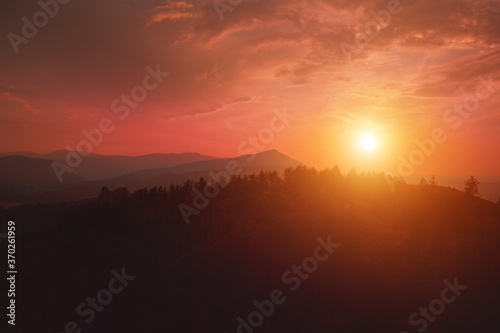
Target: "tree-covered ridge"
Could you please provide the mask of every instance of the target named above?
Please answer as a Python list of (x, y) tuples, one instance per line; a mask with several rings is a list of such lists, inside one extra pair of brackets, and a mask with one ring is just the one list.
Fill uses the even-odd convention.
[[(500, 254), (500, 206), (457, 190), (429, 184), (409, 185), (397, 180), (391, 183), (384, 174), (350, 172), (345, 176), (336, 168), (321, 171), (301, 166), (286, 170), (282, 176), (275, 172), (264, 172), (248, 176), (234, 176), (227, 182), (209, 183), (204, 179), (128, 193), (125, 189), (112, 190), (104, 189), (98, 199), (82, 203), (24, 206), (1, 211), (2, 218), (16, 220), (22, 245), (18, 250), (24, 273), (20, 278), (22, 311), (29, 314), (38, 329), (54, 332), (75, 316), (75, 307), (80, 301), (101, 288), (113, 268), (127, 267), (127, 272), (137, 277), (123, 295), (105, 310), (87, 330), (94, 332), (140, 331), (163, 332), (165, 326), (183, 332), (236, 332), (237, 318), (253, 311), (252, 301), (267, 298), (271, 290), (282, 287), (281, 277), (285, 271), (311, 254), (317, 238), (331, 235), (332, 241), (343, 245), (295, 292), (287, 295), (287, 300), (258, 330), (262, 332), (364, 332), (411, 331), (407, 317), (423, 305), (427, 305), (443, 287), (443, 279), (457, 277), (470, 288), (428, 331), (466, 332), (497, 327), (496, 314), (499, 309), (500, 290), (496, 287), (500, 276), (500, 267), (497, 259)], [(193, 201), (198, 193), (215, 193), (216, 186), (220, 191), (206, 205), (202, 201), (187, 225), (179, 208), (181, 204), (194, 207)]]

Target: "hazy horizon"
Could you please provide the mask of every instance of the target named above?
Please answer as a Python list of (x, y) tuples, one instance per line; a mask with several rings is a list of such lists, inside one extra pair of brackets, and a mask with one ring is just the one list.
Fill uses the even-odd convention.
[[(155, 152), (136, 155), (105, 154), (92, 153), (92, 155), (105, 156), (139, 157), (153, 155), (184, 154), (198, 154), (204, 156), (212, 157), (218, 159), (230, 159), (242, 156), (237, 154), (232, 156), (217, 156), (205, 154), (194, 151), (189, 151), (187, 152)], [(440, 177), (468, 177), (473, 176), (481, 178), (500, 178), (500, 174), (473, 174), (473, 173), (455, 174), (421, 173), (417, 172), (406, 177), (408, 179), (413, 178), (413, 182), (415, 177), (429, 177), (433, 176)], [(314, 165), (310, 165), (303, 163), (305, 165), (317, 168), (321, 170), (338, 166), (343, 173), (348, 173), (350, 170), (355, 169), (359, 172), (371, 172), (394, 173), (390, 170), (360, 169), (354, 167), (342, 166), (338, 164), (334, 164), (320, 168)], [(63, 149), (57, 149), (57, 150), (45, 152), (25, 151), (12, 151), (0, 152), (3, 158), (9, 154), (24, 153), (31, 153), (43, 155), (48, 155), (54, 153), (69, 150)], [(276, 151), (289, 157), (295, 159), (294, 157), (282, 152), (277, 149), (269, 149), (258, 152), (259, 153), (271, 151)], [(73, 150), (77, 152), (79, 151)]]

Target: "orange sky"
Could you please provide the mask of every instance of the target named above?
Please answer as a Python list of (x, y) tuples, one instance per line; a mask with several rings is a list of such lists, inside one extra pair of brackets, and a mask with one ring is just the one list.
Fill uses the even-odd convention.
[[(260, 149), (276, 149), (304, 163), (321, 168), (337, 164), (345, 171), (351, 168), (397, 172), (400, 158), (419, 160), (415, 140), (428, 142), (436, 128), (441, 128), (447, 139), (433, 148), (415, 168), (416, 174), (461, 175), (500, 175), (500, 116), (497, 105), (500, 99), (500, 2), (485, 0), (374, 1), (350, 0), (310, 0), (306, 1), (246, 0), (226, 11), (215, 9), (213, 1), (110, 1), (92, 2), (72, 1), (65, 5), (26, 43), (17, 45), (18, 54), (8, 36), (9, 31), (22, 36), (23, 15), (30, 20), (42, 8), (34, 1), (5, 0), (1, 3), (0, 25), (4, 36), (0, 50), (0, 152), (21, 151), (47, 152), (75, 146), (85, 138), (81, 131), (96, 129), (103, 118), (110, 118), (115, 129), (92, 148), (94, 153), (137, 155), (160, 152), (195, 152), (217, 156), (236, 156), (246, 140), (269, 127), (275, 110), (286, 111), (295, 117), (266, 144), (260, 143)], [(167, 75), (123, 120), (111, 104), (143, 83), (147, 65), (154, 69), (158, 65)], [(373, 132), (379, 143), (371, 153), (361, 150), (358, 144), (359, 134)], [(359, 47), (346, 56), (346, 45)]]

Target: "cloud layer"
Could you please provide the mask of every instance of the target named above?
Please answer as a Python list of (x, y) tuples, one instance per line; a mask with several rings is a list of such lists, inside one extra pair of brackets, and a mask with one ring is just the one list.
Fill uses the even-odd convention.
[[(31, 20), (40, 7), (36, 2), (7, 0), (1, 4), (0, 22), (4, 36), (0, 53), (0, 126), (3, 137), (0, 151), (27, 150), (45, 152), (78, 143), (83, 129), (93, 128), (104, 116), (116, 120), (117, 128), (95, 152), (107, 154), (134, 154), (191, 151), (224, 156), (237, 155), (237, 145), (267, 124), (274, 108), (286, 107), (297, 116), (295, 122), (269, 145), (308, 163), (323, 167), (332, 164), (355, 164), (340, 147), (344, 138), (354, 131), (371, 128), (381, 132), (391, 142), (398, 141), (385, 161), (396, 161), (397, 156), (411, 151), (414, 139), (425, 137), (433, 128), (449, 126), (442, 121), (445, 110), (470, 95), (480, 76), (492, 75), (494, 82), (500, 78), (500, 2), (491, 0), (423, 0), (419, 1), (371, 0), (313, 0), (305, 1), (249, 0), (219, 3), (219, 14), (213, 1), (130, 1), (112, 0), (92, 3), (75, 1), (60, 6), (57, 14), (15, 53), (7, 35), (10, 31), (22, 36), (22, 16)], [(498, 152), (500, 135), (489, 128), (500, 124), (498, 109), (499, 94), (495, 93), (480, 105), (479, 111), (469, 118), (460, 130), (450, 132), (450, 158), (458, 158), (459, 143), (468, 142), (471, 149), (462, 153), (468, 158), (491, 158), (493, 152)], [(111, 102), (141, 83), (146, 67), (158, 65), (171, 75), (121, 122), (111, 110)], [(471, 172), (491, 174), (500, 168), (500, 159), (487, 163), (477, 163)], [(427, 164), (431, 170), (444, 170), (442, 162)], [(466, 172), (457, 168), (456, 173)]]

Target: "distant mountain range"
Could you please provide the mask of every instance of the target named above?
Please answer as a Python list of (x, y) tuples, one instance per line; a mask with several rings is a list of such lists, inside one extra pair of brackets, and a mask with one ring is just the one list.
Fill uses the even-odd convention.
[(64, 164), (69, 151), (61, 150), (46, 154), (38, 154), (30, 152), (0, 153), (0, 203), (7, 205), (14, 203), (47, 203), (82, 200), (97, 197), (103, 185), (109, 188), (125, 187), (132, 191), (145, 187), (162, 186), (182, 183), (189, 179), (196, 180), (202, 177), (208, 180), (212, 180), (213, 175), (225, 170), (233, 171), (237, 170), (239, 174), (250, 174), (268, 170), (274, 170), (281, 172), (288, 167), (295, 167), (301, 163), (275, 150), (266, 151), (255, 155), (247, 155), (234, 158), (220, 158), (193, 153), (175, 154), (154, 154), (134, 157), (128, 156), (107, 156), (94, 154), (84, 157), (80, 165), (74, 168), (73, 173), (64, 173), (63, 182), (59, 182), (51, 164), (55, 161)]
[[(196, 180), (202, 177), (210, 181), (212, 172), (216, 174), (236, 165), (242, 168), (240, 174), (250, 174), (270, 170), (281, 172), (288, 167), (295, 167), (301, 163), (275, 150), (265, 151), (254, 156), (248, 155), (232, 158), (221, 158), (194, 153), (170, 154), (153, 154), (141, 156), (109, 156), (94, 154), (84, 157), (81, 164), (74, 168), (73, 173), (64, 173), (63, 182), (59, 182), (51, 164), (55, 161), (64, 164), (68, 153), (65, 149), (46, 154), (40, 154), (29, 152), (0, 153), (0, 204), (7, 206), (18, 203), (49, 203), (84, 200), (97, 197), (103, 185), (111, 189), (125, 186), (130, 192), (144, 187), (165, 186), (182, 183), (189, 179)], [(479, 189), (482, 198), (496, 202), (500, 196), (500, 177), (476, 177), (480, 182)], [(465, 181), (468, 177), (436, 176), (439, 185), (463, 190)], [(405, 180), (408, 184), (416, 184), (423, 176), (414, 175)], [(424, 176), (428, 181), (432, 176)]]
[[(144, 169), (154, 168), (169, 167), (182, 164), (217, 159), (217, 157), (203, 155), (196, 153), (187, 153), (177, 154), (172, 153), (168, 154), (153, 154), (134, 157), (128, 156), (111, 155), (111, 156), (92, 154), (82, 158), (83, 162), (76, 168), (75, 173), (87, 180), (94, 180), (105, 179)], [(21, 156), (32, 159), (41, 159), (61, 162), (64, 164), (68, 154), (68, 150), (59, 150), (46, 154), (40, 154), (29, 152), (24, 152), (4, 153), (0, 154), (0, 158), (12, 156)], [(26, 159), (24, 163), (30, 163)]]

